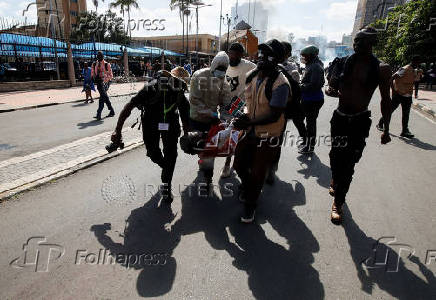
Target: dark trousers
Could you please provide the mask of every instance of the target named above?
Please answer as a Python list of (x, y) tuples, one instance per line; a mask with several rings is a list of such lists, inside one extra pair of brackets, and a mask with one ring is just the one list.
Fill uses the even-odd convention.
[[(158, 131), (158, 124), (149, 124), (145, 125), (143, 122), (143, 137), (145, 146), (147, 151), (147, 155), (151, 160), (162, 168), (161, 179), (163, 184), (171, 188), (171, 184), (178, 155), (177, 150), (178, 139), (180, 135), (180, 126), (170, 124), (170, 131)], [(163, 151), (160, 149), (159, 145), (160, 139), (162, 139)]]
[(418, 98), (418, 94), (420, 82), (418, 81), (417, 80), (414, 84), (415, 96), (415, 98)]
[[(205, 177), (208, 184), (212, 183), (212, 179), (214, 170), (214, 163), (215, 159), (210, 157), (208, 158), (203, 158), (201, 159), (202, 163), (198, 166), (203, 173)], [(201, 122), (191, 119), (190, 120), (190, 127), (195, 130), (197, 131), (204, 132), (209, 132), (209, 131), (212, 126), (216, 121), (217, 120), (213, 120), (209, 122)]]
[(371, 114), (369, 111), (363, 114), (354, 117), (344, 116), (335, 111), (331, 120), (331, 129), (332, 147), (329, 156), (333, 182), (333, 187), (335, 190), (335, 203), (340, 206), (345, 202), (345, 198), (350, 186), (354, 172), (355, 164), (359, 162), (366, 144), (366, 139), (369, 135), (369, 131), (371, 126)]
[(100, 95), (99, 100), (99, 104), (97, 112), (97, 117), (101, 117), (101, 114), (104, 107), (104, 104), (106, 104), (108, 108), (111, 113), (115, 113), (108, 96), (107, 93), (107, 92), (103, 83), (104, 82), (97, 82), (97, 89)]
[[(393, 96), (391, 104), (392, 109), (392, 113), (398, 108), (401, 103), (402, 111), (402, 128), (403, 132), (408, 131), (408, 126), (410, 113), (412, 102), (412, 97), (405, 97), (397, 94)], [(382, 117), (379, 121), (379, 127), (383, 127), (384, 124), (383, 119)]]
[(324, 99), (320, 101), (306, 101), (302, 102), (302, 107), (304, 115), (304, 118), (306, 122), (306, 138), (305, 143), (309, 146), (314, 147), (316, 143), (317, 125), (317, 120), (320, 110), (324, 103)]
[(270, 143), (255, 137), (246, 137), (238, 143), (235, 154), (234, 164), (233, 166), (242, 182), (243, 197), (246, 199), (245, 205), (247, 209), (254, 210), (257, 206), (257, 201), (261, 192), (267, 175), (275, 159), (280, 148), (277, 144), (277, 140)]

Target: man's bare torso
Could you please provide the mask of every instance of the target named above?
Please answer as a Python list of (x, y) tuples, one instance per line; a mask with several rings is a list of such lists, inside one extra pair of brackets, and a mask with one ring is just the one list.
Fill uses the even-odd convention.
[[(345, 80), (340, 88), (339, 105), (338, 109), (343, 113), (348, 114), (356, 114), (367, 110), (374, 92), (377, 86), (368, 86), (368, 76), (371, 76), (371, 62), (370, 57), (364, 57), (362, 58), (357, 58), (356, 62), (353, 67), (350, 77)], [(389, 70), (389, 66), (383, 63), (380, 63), (380, 70), (378, 75), (380, 84), (381, 85), (389, 84), (386, 74), (386, 66)]]

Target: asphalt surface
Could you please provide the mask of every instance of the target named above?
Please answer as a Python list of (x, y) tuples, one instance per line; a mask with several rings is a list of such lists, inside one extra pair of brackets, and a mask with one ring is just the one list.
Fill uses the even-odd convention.
[[(24, 156), (38, 151), (45, 150), (77, 140), (84, 137), (93, 136), (106, 131), (112, 131), (115, 127), (118, 116), (125, 103), (127, 103), (132, 96), (125, 96), (121, 97), (111, 97), (112, 104), (117, 114), (115, 118), (105, 118), (109, 112), (105, 106), (102, 115), (103, 119), (100, 122), (92, 118), (96, 113), (98, 106), (98, 99), (93, 103), (85, 104), (84, 102), (74, 103), (70, 103), (33, 109), (10, 112), (0, 114), (0, 161), (19, 156)], [(139, 111), (132, 113), (131, 120), (127, 125), (133, 124), (136, 119), (133, 117), (139, 115)]]
[[(140, 298), (191, 299), (436, 299), (436, 261), (431, 257), (436, 257), (435, 212), (436, 145), (435, 124), (412, 111), (410, 127), (418, 138), (408, 141), (399, 138), (401, 113), (397, 111), (393, 117), (391, 144), (382, 146), (379, 141), (380, 133), (373, 127), (361, 161), (356, 168), (355, 178), (348, 194), (344, 225), (338, 227), (330, 223), (329, 214), (332, 199), (327, 192), (330, 176), (328, 155), (329, 147), (322, 142), (312, 157), (297, 156), (296, 147), (284, 147), (275, 185), (264, 187), (255, 224), (242, 226), (237, 220), (243, 209), (236, 196), (238, 179), (234, 177), (219, 182), (219, 172), (225, 160), (217, 159), (214, 182), (217, 186), (213, 197), (202, 197), (198, 191), (197, 159), (180, 151), (173, 182), (176, 196), (171, 209), (158, 205), (159, 199), (155, 192), (160, 182), (159, 169), (147, 159), (143, 147), (15, 197), (0, 204), (0, 299), (136, 299)], [(318, 136), (328, 135), (330, 118), (338, 101), (328, 97), (320, 115)], [(379, 95), (373, 98), (373, 125), (379, 117)], [(109, 253), (119, 254), (118, 261), (108, 260)], [(71, 131), (78, 130), (76, 121), (71, 124)], [(60, 116), (59, 123), (67, 122)], [(294, 134), (296, 129), (287, 124)]]

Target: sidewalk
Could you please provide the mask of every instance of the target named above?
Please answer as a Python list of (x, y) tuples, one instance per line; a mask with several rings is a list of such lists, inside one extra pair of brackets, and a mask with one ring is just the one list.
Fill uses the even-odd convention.
[(420, 88), (418, 95), (418, 99), (413, 98), (413, 108), (421, 112), (432, 119), (432, 120), (436, 121), (436, 91), (421, 90)]
[(135, 129), (127, 128), (123, 130), (123, 140), (125, 144), (125, 148), (110, 154), (107, 153), (105, 146), (110, 143), (110, 136), (112, 131), (103, 133), (93, 136), (80, 139), (76, 141), (21, 157), (16, 157), (0, 162), (0, 203), (2, 198), (8, 197), (19, 192), (35, 187), (54, 179), (68, 175), (77, 171), (113, 157), (143, 145), (142, 138), (142, 131)]
[[(0, 113), (23, 109), (33, 108), (79, 101), (86, 99), (85, 98), (85, 93), (82, 93), (82, 87), (74, 87), (66, 89), (54, 89), (33, 91), (4, 93), (0, 94)], [(130, 83), (111, 84), (108, 94), (110, 96), (118, 96), (129, 95), (137, 92), (144, 86), (144, 82), (136, 82)], [(93, 92), (92, 94), (94, 98), (98, 98), (99, 96), (98, 92)]]

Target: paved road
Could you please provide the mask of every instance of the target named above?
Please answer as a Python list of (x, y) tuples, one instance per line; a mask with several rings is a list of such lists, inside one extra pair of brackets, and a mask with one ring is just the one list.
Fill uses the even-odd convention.
[[(330, 198), (326, 192), (330, 177), (328, 165), (328, 147), (322, 144), (311, 159), (297, 155), (295, 147), (286, 147), (283, 152), (276, 185), (264, 188), (256, 225), (242, 225), (236, 220), (243, 208), (232, 193), (238, 181), (235, 177), (219, 182), (217, 177), (224, 160), (218, 159), (215, 174), (215, 196), (210, 198), (201, 197), (187, 185), (198, 182), (196, 159), (180, 152), (174, 181), (177, 196), (171, 210), (159, 206), (154, 192), (159, 182), (159, 169), (145, 158), (144, 149), (138, 149), (31, 191), (19, 195), (0, 205), (0, 275), (0, 299), (61, 299), (136, 299), (144, 297), (171, 299), (285, 299), (436, 299), (436, 260), (427, 261), (436, 254), (436, 237), (434, 230), (436, 224), (435, 209), (436, 147), (435, 124), (412, 112), (410, 128), (418, 137), (410, 142), (394, 136), (391, 145), (379, 145), (379, 133), (373, 128), (362, 160), (357, 169), (349, 195), (344, 226), (333, 226), (329, 220)], [(329, 120), (337, 100), (328, 98), (321, 114), (319, 135), (328, 135)], [(399, 135), (400, 113), (393, 116), (392, 134)], [(374, 121), (380, 116), (376, 95), (373, 105)], [(113, 263), (109, 253), (118, 253), (118, 261)], [(386, 253), (389, 253), (387, 264), (382, 263)], [(38, 264), (33, 264), (37, 252), (39, 256)], [(413, 251), (415, 256), (406, 258)], [(402, 260), (396, 264), (399, 254)], [(375, 252), (378, 260), (372, 259)]]
[[(105, 118), (100, 121), (94, 119), (98, 105), (98, 100), (92, 104), (76, 103), (63, 104), (55, 106), (5, 113), (0, 114), (0, 161), (8, 159), (12, 157), (27, 155), (39, 151), (44, 150), (86, 137), (96, 135), (100, 133), (113, 130), (115, 127), (117, 118)], [(131, 97), (112, 97), (112, 103), (118, 115), (124, 105)], [(134, 116), (139, 115), (139, 111), (132, 114), (131, 120), (128, 124), (133, 124), (135, 119)], [(102, 116), (106, 116), (109, 112), (105, 106)]]

